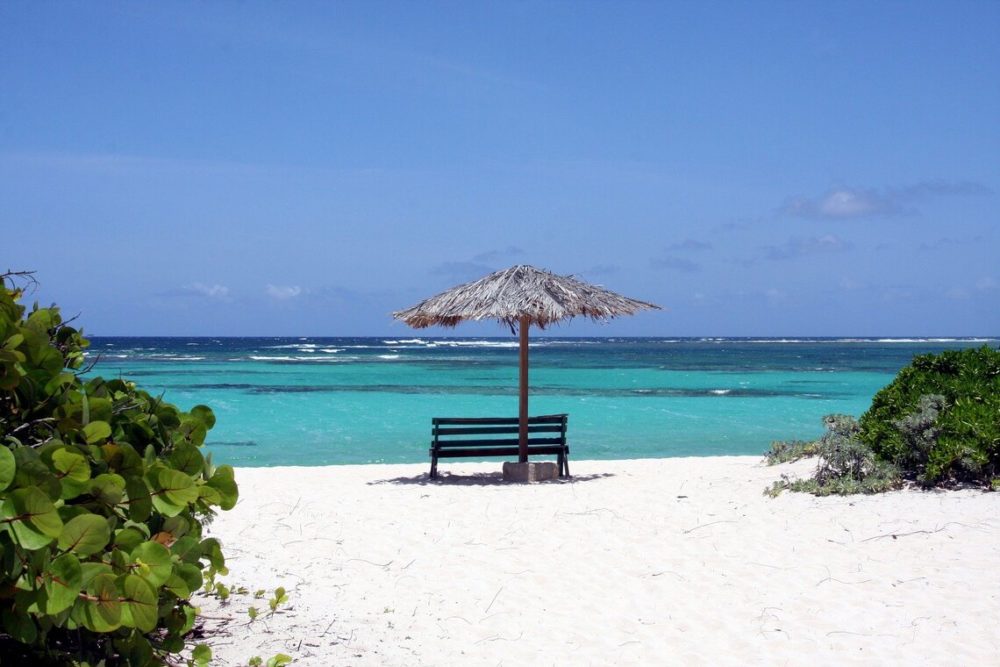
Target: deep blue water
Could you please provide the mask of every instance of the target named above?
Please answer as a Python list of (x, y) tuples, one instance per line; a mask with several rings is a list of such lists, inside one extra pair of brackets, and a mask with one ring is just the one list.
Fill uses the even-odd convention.
[[(517, 341), (510, 338), (92, 338), (90, 356), (98, 360), (92, 374), (127, 378), (184, 409), (203, 403), (214, 409), (218, 421), (206, 444), (216, 462), (247, 466), (426, 461), (432, 416), (517, 416)], [(572, 459), (632, 458), (762, 453), (774, 440), (819, 436), (822, 416), (833, 412), (861, 415), (874, 393), (916, 354), (986, 344), (996, 347), (998, 339), (776, 339), (540, 338), (531, 340), (531, 413), (568, 413)]]

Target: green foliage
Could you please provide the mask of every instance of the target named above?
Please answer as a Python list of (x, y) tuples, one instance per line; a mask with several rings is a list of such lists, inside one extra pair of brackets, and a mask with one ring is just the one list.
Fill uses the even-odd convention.
[(1000, 351), (984, 346), (977, 349), (955, 350), (917, 356), (891, 383), (876, 394), (869, 410), (861, 417), (859, 438), (868, 444), (880, 459), (898, 465), (906, 476), (926, 486), (952, 482), (967, 482), (988, 485), (1000, 472)]
[(820, 440), (813, 444), (818, 458), (818, 465), (813, 477), (802, 480), (790, 480), (786, 476), (764, 492), (774, 497), (784, 490), (807, 492), (816, 495), (841, 495), (882, 492), (898, 487), (900, 483), (899, 472), (895, 467), (879, 460), (869, 446), (858, 438), (860, 427), (857, 421), (847, 415), (829, 415), (823, 418), (827, 431)]
[[(80, 332), (64, 323), (57, 307), (27, 309), (19, 303), (22, 294), (2, 276), (0, 294), (0, 654), (22, 664), (162, 665), (184, 648), (184, 637), (193, 627), (196, 612), (187, 599), (217, 573), (225, 573), (225, 562), (218, 541), (202, 536), (203, 525), (218, 508), (231, 509), (239, 495), (230, 466), (215, 467), (200, 451), (206, 434), (216, 421), (210, 409), (201, 405), (186, 413), (124, 380), (84, 379), (78, 374), (88, 342)], [(206, 664), (211, 652), (202, 646), (194, 650), (192, 664)]]
[(768, 465), (775, 465), (783, 463), (793, 462), (801, 459), (811, 457), (816, 455), (818, 450), (818, 441), (790, 440), (792, 441), (776, 441), (772, 442), (770, 451), (765, 453), (766, 461)]
[(204, 667), (210, 664), (212, 659), (212, 651), (206, 644), (198, 644), (192, 652), (192, 657), (190, 662), (193, 667)]
[(275, 589), (273, 597), (269, 601), (269, 606), (272, 614), (277, 611), (279, 606), (288, 602), (289, 598), (284, 587), (279, 587)]
[(260, 656), (251, 657), (248, 663), (250, 667), (284, 667), (292, 663), (292, 657), (286, 654), (277, 654), (269, 658), (265, 663)]

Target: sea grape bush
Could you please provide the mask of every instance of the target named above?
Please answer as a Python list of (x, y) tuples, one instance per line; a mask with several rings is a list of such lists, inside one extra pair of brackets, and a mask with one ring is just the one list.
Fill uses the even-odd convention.
[(955, 350), (916, 356), (891, 383), (876, 394), (870, 408), (860, 419), (860, 438), (869, 445), (881, 459), (899, 465), (907, 475), (926, 487), (951, 482), (988, 484), (1000, 474), (1000, 351), (983, 345), (977, 349)]
[(88, 343), (81, 333), (62, 320), (58, 307), (27, 309), (19, 303), (23, 292), (4, 274), (0, 291), (0, 653), (27, 664), (124, 665), (165, 665), (182, 650), (197, 613), (187, 600), (208, 578), (227, 573), (219, 542), (202, 534), (203, 525), (219, 509), (231, 509), (239, 496), (232, 467), (213, 465), (200, 449), (216, 418), (208, 407), (198, 405), (186, 413), (122, 379), (82, 378), (79, 373)]

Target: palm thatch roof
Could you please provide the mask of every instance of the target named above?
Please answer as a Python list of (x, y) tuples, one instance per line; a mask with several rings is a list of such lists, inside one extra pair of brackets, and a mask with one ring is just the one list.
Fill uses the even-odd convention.
[(647, 309), (661, 309), (656, 305), (626, 297), (598, 286), (586, 283), (569, 276), (562, 276), (526, 265), (518, 265), (489, 275), (476, 281), (461, 285), (429, 298), (410, 308), (392, 313), (394, 317), (415, 328), (423, 328), (435, 325), (453, 327), (463, 320), (483, 320), (494, 319), (507, 324), (512, 328), (526, 317), (529, 324), (544, 328), (549, 324), (580, 315), (601, 321)]

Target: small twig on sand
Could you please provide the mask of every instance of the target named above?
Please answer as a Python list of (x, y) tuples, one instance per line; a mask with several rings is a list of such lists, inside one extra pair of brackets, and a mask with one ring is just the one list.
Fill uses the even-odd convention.
[(829, 575), (828, 577), (818, 582), (815, 586), (818, 586), (828, 581), (832, 581), (838, 583), (849, 585), (862, 584), (870, 582), (874, 580), (870, 579), (859, 581), (846, 581), (835, 578)]
[(502, 637), (498, 635), (493, 636), (482, 639), (475, 642), (477, 644), (489, 641), (516, 641), (520, 640), (524, 636), (522, 631), (517, 637), (511, 638)]
[(846, 631), (831, 631), (826, 633), (826, 636), (836, 635), (840, 634), (857, 636), (870, 637), (887, 637), (894, 638), (895, 635), (884, 633), (870, 633)]
[(368, 564), (386, 569), (392, 564), (393, 560), (391, 560), (383, 564), (381, 563), (375, 563), (375, 562), (360, 558), (345, 559), (347, 560), (344, 562), (360, 561)]
[(861, 541), (865, 542), (890, 537), (893, 539), (900, 537), (918, 534), (931, 534), (941, 532), (948, 528), (949, 526), (954, 525), (970, 528), (978, 528), (981, 526), (975, 526), (958, 522), (949, 522), (933, 530), (920, 530), (903, 533), (889, 533), (866, 538)]
[(696, 530), (713, 525), (723, 523), (736, 523), (736, 520), (719, 520), (703, 524), (701, 524), (690, 529), (682, 531), (684, 534), (688, 534)]
[(495, 594), (492, 599), (490, 603), (484, 611), (484, 614), (488, 613), (490, 609), (493, 605), (498, 597), (500, 593), (503, 589), (502, 585)]

